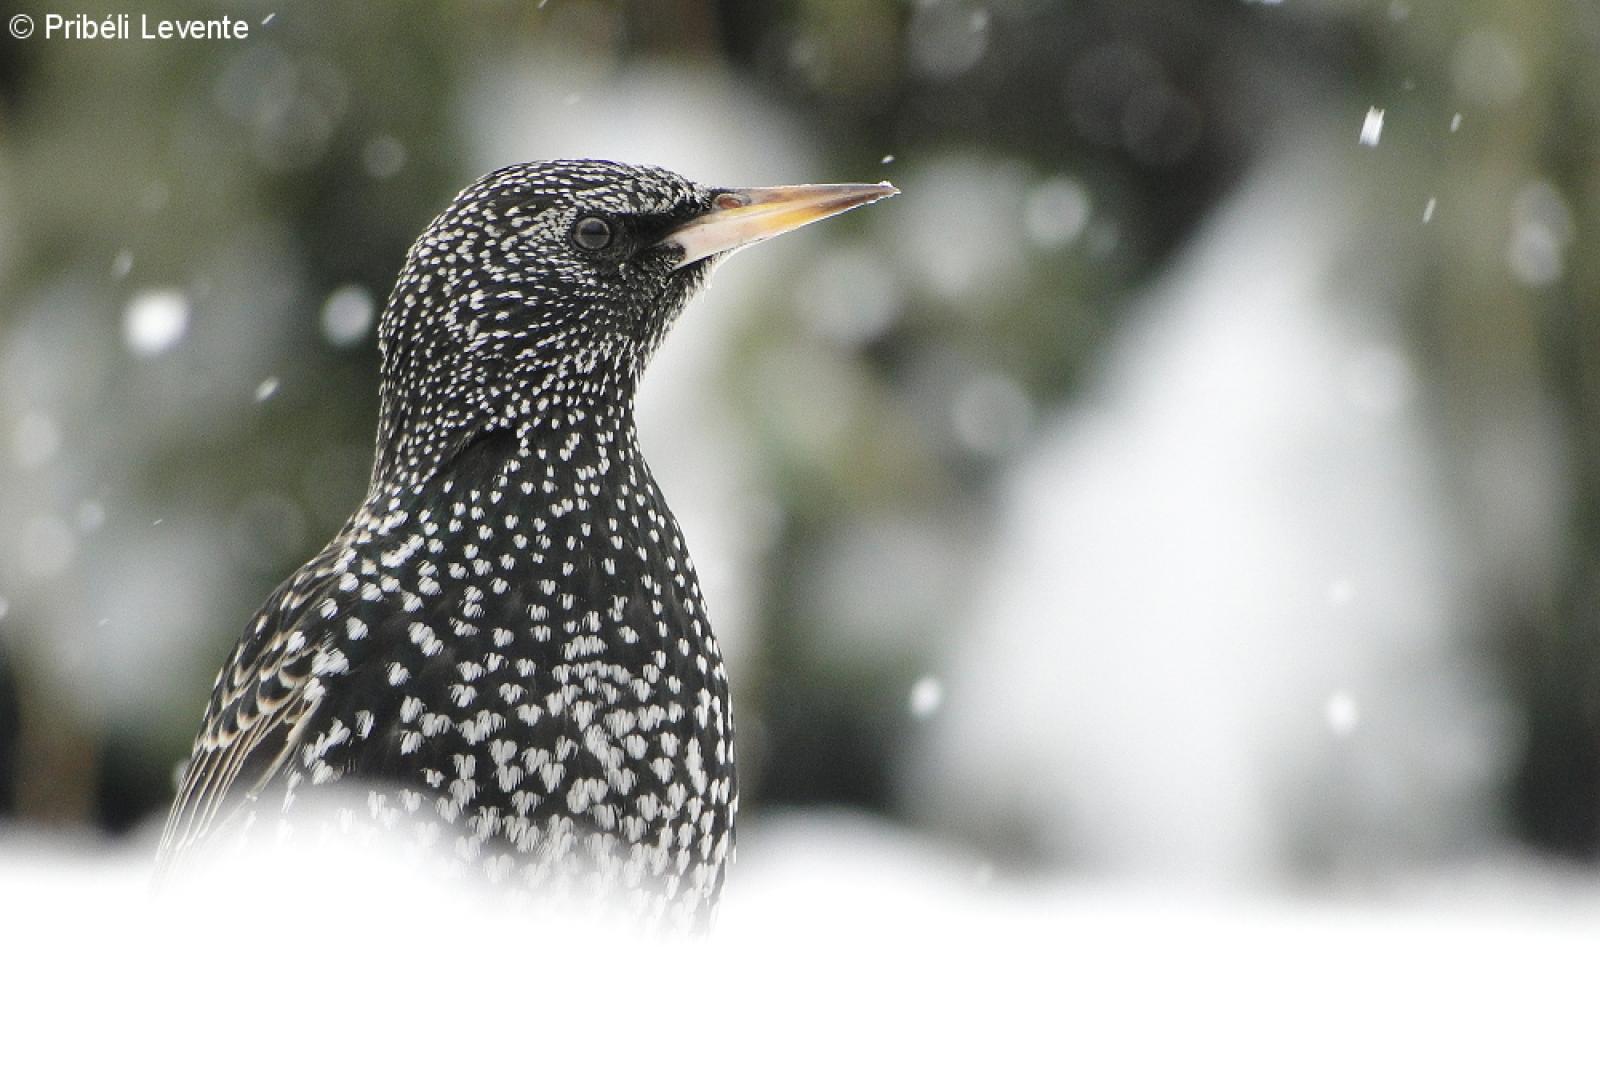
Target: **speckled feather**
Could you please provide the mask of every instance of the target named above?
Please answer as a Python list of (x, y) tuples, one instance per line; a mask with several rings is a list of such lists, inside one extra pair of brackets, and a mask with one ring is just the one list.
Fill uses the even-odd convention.
[[(298, 798), (333, 783), (359, 784), (367, 818), (379, 825), (412, 825), (455, 863), (484, 868), (491, 878), (536, 887), (580, 867), (629, 892), (642, 908), (698, 914), (715, 902), (731, 855), (737, 794), (727, 678), (683, 537), (639, 450), (633, 414), (634, 389), (651, 352), (710, 270), (710, 260), (674, 270), (673, 257), (652, 246), (674, 226), (709, 209), (717, 193), (660, 170), (593, 161), (561, 161), (504, 168), (464, 190), (415, 242), (381, 320), (382, 386), (377, 456), (367, 498), (329, 545), (272, 593), (220, 674), (161, 843), (164, 867), (226, 827), (292, 814)], [(576, 220), (594, 214), (610, 220), (617, 238), (603, 253), (584, 251), (569, 237)]]

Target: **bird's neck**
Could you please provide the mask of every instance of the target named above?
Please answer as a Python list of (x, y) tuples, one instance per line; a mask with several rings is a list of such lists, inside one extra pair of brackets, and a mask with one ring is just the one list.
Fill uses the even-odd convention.
[(649, 595), (658, 608), (702, 626), (706, 612), (678, 526), (640, 452), (631, 412), (531, 420), (515, 430), (499, 429), (478, 436), (427, 482), (380, 487), (372, 493), (329, 548), (350, 567), (362, 558), (380, 560), (406, 590), (406, 568), (415, 568), (418, 595), (434, 580), (479, 581), (481, 589), (514, 588), (537, 582), (542, 593), (572, 602), (613, 604)]
[(660, 494), (640, 452), (631, 403), (613, 405), (548, 403), (523, 415), (486, 419), (471, 435), (464, 435), (453, 450), (430, 463), (396, 464), (390, 477), (373, 483), (356, 526), (382, 536), (406, 524), (433, 500), (476, 501), (500, 509), (541, 511), (590, 510), (604, 486), (625, 486), (658, 505)]
[(447, 475), (460, 458), (486, 439), (517, 438), (524, 453), (575, 447), (573, 440), (636, 449), (633, 403), (637, 374), (631, 367), (584, 365), (560, 358), (552, 363), (519, 360), (470, 378), (457, 375), (445, 385), (428, 390), (422, 400), (414, 390), (391, 389), (387, 382), (382, 397), (377, 448), (369, 495), (417, 490)]

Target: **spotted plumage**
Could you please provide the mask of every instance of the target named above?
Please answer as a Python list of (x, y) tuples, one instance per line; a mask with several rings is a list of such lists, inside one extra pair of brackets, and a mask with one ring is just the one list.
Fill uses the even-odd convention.
[(330, 543), (272, 594), (221, 671), (161, 843), (165, 867), (207, 842), (267, 821), (291, 827), (298, 803), (338, 783), (364, 825), (402, 829), (458, 865), (528, 888), (581, 879), (618, 891), (640, 910), (699, 916), (716, 901), (732, 851), (737, 792), (728, 680), (684, 539), (640, 451), (633, 415), (635, 385), (667, 329), (722, 256), (740, 246), (892, 192), (876, 186), (711, 190), (664, 171), (590, 160), (509, 166), (466, 188), (413, 245), (379, 325), (382, 380), (377, 454), (367, 498)]

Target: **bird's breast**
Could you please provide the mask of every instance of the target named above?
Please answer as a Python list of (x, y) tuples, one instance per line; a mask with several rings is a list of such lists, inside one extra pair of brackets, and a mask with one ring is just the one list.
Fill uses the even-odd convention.
[(488, 477), (448, 477), (369, 524), (336, 561), (338, 595), (323, 619), (330, 643), (321, 727), (302, 744), (292, 786), (358, 778), (372, 791), (375, 818), (399, 822), (421, 815), (450, 832), (458, 860), (500, 862), (505, 854), (541, 857), (523, 868), (537, 875), (552, 854), (580, 852), (627, 883), (654, 880), (713, 894), (729, 849), (735, 796), (732, 726), (726, 677), (683, 537), (642, 460), (579, 441), (564, 440), (506, 458)]

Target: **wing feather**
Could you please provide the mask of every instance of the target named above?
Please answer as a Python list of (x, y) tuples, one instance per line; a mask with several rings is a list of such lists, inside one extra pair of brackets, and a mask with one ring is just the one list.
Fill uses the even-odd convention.
[(278, 588), (249, 625), (217, 679), (202, 724), (161, 839), (158, 867), (163, 872), (264, 788), (281, 771), (321, 702), (322, 687), (315, 683), (313, 666), (327, 630), (313, 609), (339, 575), (321, 555)]

